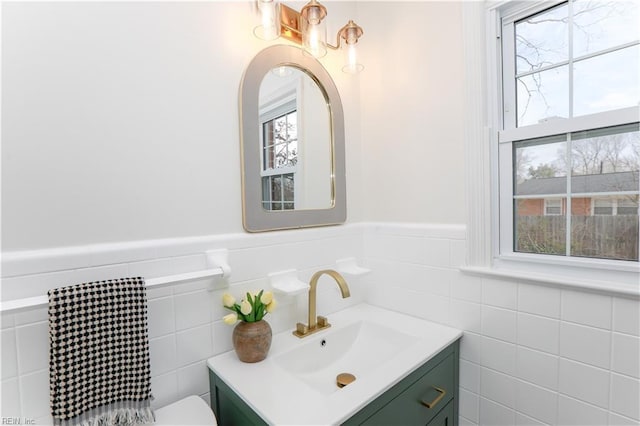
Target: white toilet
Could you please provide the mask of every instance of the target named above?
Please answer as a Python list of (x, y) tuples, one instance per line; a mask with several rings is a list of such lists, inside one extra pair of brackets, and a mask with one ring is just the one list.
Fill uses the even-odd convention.
[(217, 422), (214, 414), (204, 400), (197, 396), (193, 395), (153, 411), (156, 418), (155, 425), (200, 425), (217, 426)]

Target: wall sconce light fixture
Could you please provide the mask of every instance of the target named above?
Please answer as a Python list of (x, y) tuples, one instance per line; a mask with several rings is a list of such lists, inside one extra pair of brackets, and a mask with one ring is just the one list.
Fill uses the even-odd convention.
[(328, 48), (333, 50), (344, 49), (345, 64), (342, 70), (348, 73), (359, 73), (364, 67), (358, 61), (356, 45), (363, 34), (363, 29), (351, 20), (337, 32), (335, 47), (326, 41), (326, 28), (323, 21), (327, 14), (326, 8), (316, 0), (310, 0), (299, 12), (275, 0), (257, 0), (262, 20), (262, 24), (254, 29), (254, 35), (264, 40), (272, 40), (281, 37), (303, 46), (305, 52), (317, 58), (325, 56)]

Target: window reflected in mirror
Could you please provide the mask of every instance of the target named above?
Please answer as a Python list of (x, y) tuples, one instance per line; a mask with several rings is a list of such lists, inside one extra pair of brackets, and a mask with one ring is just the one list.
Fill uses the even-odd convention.
[(325, 95), (315, 81), (303, 71), (291, 66), (277, 66), (264, 76), (260, 87), (259, 102), (260, 126), (262, 206), (266, 210), (294, 210), (330, 208), (333, 203), (333, 190), (331, 152), (331, 141), (329, 112)]

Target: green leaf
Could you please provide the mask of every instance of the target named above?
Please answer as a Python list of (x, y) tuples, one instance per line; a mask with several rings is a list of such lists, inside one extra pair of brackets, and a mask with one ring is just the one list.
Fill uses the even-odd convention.
[(264, 316), (264, 306), (261, 302), (260, 305), (256, 310), (256, 321), (260, 321)]

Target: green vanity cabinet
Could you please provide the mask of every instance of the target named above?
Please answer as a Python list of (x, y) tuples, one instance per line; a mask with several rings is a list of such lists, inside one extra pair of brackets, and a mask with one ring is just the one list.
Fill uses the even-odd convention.
[(227, 426), (268, 425), (251, 408), (210, 369), (209, 370), (211, 407), (215, 414), (218, 426)]
[(453, 343), (362, 409), (343, 424), (346, 425), (378, 425), (382, 426), (399, 425), (407, 426), (411, 425), (448, 426), (457, 425), (458, 408), (459, 358), (459, 340)]
[[(346, 426), (359, 425), (372, 425), (389, 426), (393, 425), (454, 426), (458, 424), (459, 346), (459, 340), (457, 340), (353, 415), (342, 424)], [(266, 425), (264, 421), (210, 369), (211, 406), (215, 413), (219, 425), (226, 426)]]

